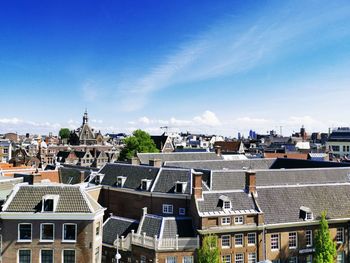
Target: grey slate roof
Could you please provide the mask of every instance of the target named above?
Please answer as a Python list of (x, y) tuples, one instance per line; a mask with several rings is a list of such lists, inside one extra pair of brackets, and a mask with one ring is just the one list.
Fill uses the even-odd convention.
[(163, 163), (169, 161), (191, 161), (198, 160), (196, 161), (203, 160), (222, 160), (222, 157), (218, 156), (213, 152), (176, 152), (172, 153), (138, 153), (137, 155), (140, 160), (141, 164), (149, 164), (149, 161), (154, 159), (158, 159), (162, 160)]
[(154, 180), (159, 172), (159, 168), (148, 166), (143, 166), (127, 164), (117, 163), (107, 163), (100, 171), (99, 173), (104, 174), (103, 180), (102, 180), (101, 184), (116, 187), (115, 185), (117, 181), (117, 176), (122, 176), (127, 177), (123, 188), (140, 189), (141, 181), (143, 179), (147, 179), (152, 180), (151, 187), (152, 187)]
[(316, 186), (275, 187), (257, 189), (258, 194), (257, 201), (265, 216), (265, 223), (269, 224), (293, 222), (303, 221), (303, 219), (299, 218), (299, 210), (301, 206), (305, 206), (311, 209), (315, 219), (318, 219), (323, 211), (327, 210), (327, 217), (332, 218), (350, 218), (350, 184), (328, 185)]
[(164, 218), (164, 226), (163, 231), (162, 238), (173, 238), (177, 235), (179, 235), (179, 237), (194, 237), (194, 231), (191, 219), (171, 218)]
[(187, 184), (186, 188), (184, 192), (185, 194), (189, 194), (190, 192), (190, 180), (191, 172), (190, 170), (178, 169), (170, 169), (162, 168), (157, 180), (156, 179), (154, 190), (152, 191), (156, 192), (169, 193), (174, 193), (175, 188), (175, 184), (177, 181), (182, 182), (187, 182)]
[(252, 198), (253, 197), (248, 196), (248, 194), (243, 191), (236, 191), (238, 192), (217, 193), (213, 192), (215, 193), (207, 192), (203, 193), (203, 200), (198, 200), (198, 208), (199, 212), (207, 212), (222, 211), (222, 208), (220, 204), (220, 196), (224, 195), (226, 197), (231, 201), (232, 206), (231, 210), (252, 210), (250, 209), (256, 210), (254, 202)]
[(84, 171), (84, 177), (85, 179), (88, 178), (91, 172), (91, 171), (85, 168), (86, 169), (83, 169), (78, 166), (79, 167), (74, 168), (70, 167), (60, 167), (58, 170), (60, 178), (60, 182), (66, 184), (76, 184), (81, 183), (80, 179), (81, 174), (79, 173), (82, 171)]
[(131, 234), (131, 230), (135, 230), (136, 233), (139, 223), (139, 222), (134, 220), (125, 218), (112, 216), (112, 217), (108, 218), (104, 224), (103, 227), (103, 243), (113, 245), (114, 241), (117, 239), (118, 235), (120, 239), (122, 235), (123, 236), (126, 237), (130, 232)]
[(83, 194), (80, 188), (76, 186), (64, 185), (56, 186), (52, 185), (48, 186), (28, 185), (24, 186), (20, 186), (17, 192), (14, 192), (14, 196), (12, 200), (9, 204), (5, 212), (41, 212), (42, 197), (47, 194), (54, 195), (59, 195), (59, 199), (55, 213), (88, 213), (95, 212), (90, 210), (88, 203), (89, 202), (87, 198), (85, 199)]
[(144, 217), (142, 224), (141, 226), (140, 224), (140, 234), (146, 233), (146, 236), (154, 237), (156, 235), (158, 238), (160, 235), (161, 228), (162, 222), (162, 217), (148, 214), (147, 213)]
[(276, 159), (270, 159), (260, 159), (238, 160), (217, 160), (195, 161), (187, 161), (177, 162), (169, 161), (164, 164), (167, 166), (174, 167), (178, 167), (198, 169), (219, 170), (241, 170), (250, 168), (253, 169), (269, 169), (275, 160)]
[[(256, 185), (258, 186), (289, 185), (304, 184), (337, 183), (349, 182), (350, 168), (320, 168), (318, 169), (291, 169), (269, 170), (256, 170)], [(212, 190), (226, 190), (243, 189), (245, 185), (245, 171), (213, 171), (211, 183), (212, 185)]]

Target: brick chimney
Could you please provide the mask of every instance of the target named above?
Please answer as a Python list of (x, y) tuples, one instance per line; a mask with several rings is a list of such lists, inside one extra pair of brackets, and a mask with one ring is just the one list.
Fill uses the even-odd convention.
[(155, 167), (159, 167), (159, 169), (162, 165), (162, 163), (161, 159), (150, 159), (149, 161), (149, 165)]
[(140, 161), (138, 157), (132, 157), (129, 161), (130, 164), (135, 165), (140, 165)]
[(84, 171), (80, 171), (80, 181), (81, 183), (85, 181), (85, 172)]
[(249, 194), (250, 194), (256, 195), (256, 172), (250, 169), (246, 171), (245, 176), (246, 181), (245, 186), (245, 191)]
[(215, 145), (215, 152), (217, 156), (221, 156), (221, 146), (217, 145), (216, 147)]
[(193, 183), (192, 181), (193, 194), (195, 199), (201, 199), (203, 198), (202, 191), (202, 178), (203, 174), (202, 172), (198, 172), (192, 171), (192, 177)]

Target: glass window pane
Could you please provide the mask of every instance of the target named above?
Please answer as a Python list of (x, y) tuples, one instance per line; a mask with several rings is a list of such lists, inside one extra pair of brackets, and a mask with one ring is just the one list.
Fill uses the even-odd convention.
[(64, 250), (63, 253), (63, 263), (75, 263), (75, 250)]
[(20, 263), (30, 263), (31, 261), (31, 250), (19, 250), (18, 253), (18, 258), (19, 256), (18, 261)]
[(53, 250), (41, 250), (41, 263), (53, 263)]

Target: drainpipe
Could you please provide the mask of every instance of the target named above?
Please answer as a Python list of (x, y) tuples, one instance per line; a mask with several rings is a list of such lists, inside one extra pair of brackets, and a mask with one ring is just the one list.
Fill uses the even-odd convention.
[(263, 241), (262, 239), (263, 245), (263, 258), (265, 262), (266, 259), (266, 236), (265, 223), (263, 226)]

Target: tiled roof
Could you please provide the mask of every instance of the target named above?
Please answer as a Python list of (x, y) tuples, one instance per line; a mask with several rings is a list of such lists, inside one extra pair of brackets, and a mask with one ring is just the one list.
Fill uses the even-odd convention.
[(315, 219), (318, 219), (323, 211), (327, 211), (327, 217), (332, 218), (350, 218), (350, 184), (345, 184), (331, 185), (327, 184), (320, 186), (306, 186), (284, 187), (280, 187), (262, 188), (257, 190), (258, 194), (257, 201), (265, 216), (265, 223), (270, 224), (293, 222), (303, 221), (303, 219), (299, 218), (299, 210), (301, 206), (305, 206), (311, 209)]
[(191, 219), (173, 218), (164, 218), (164, 226), (163, 231), (162, 238), (173, 238), (177, 235), (179, 235), (179, 237), (193, 237), (194, 235), (194, 231)]
[(240, 148), (242, 142), (240, 141), (218, 141), (214, 143), (214, 147), (220, 146), (222, 152), (238, 152)]
[(140, 160), (141, 164), (149, 164), (149, 161), (154, 159), (158, 159), (162, 160), (163, 163), (169, 161), (191, 161), (198, 160), (196, 161), (203, 160), (219, 160), (223, 158), (219, 156), (218, 156), (213, 152), (176, 152), (174, 153), (138, 153), (137, 155)]
[(187, 182), (187, 185), (185, 190), (184, 193), (189, 194), (190, 192), (190, 180), (191, 172), (190, 170), (178, 169), (172, 169), (162, 168), (160, 173), (155, 183), (154, 190), (152, 191), (156, 192), (169, 193), (174, 193), (175, 187), (176, 182)]
[(161, 228), (162, 222), (162, 217), (148, 214), (146, 214), (143, 219), (142, 225), (140, 225), (140, 234), (146, 233), (147, 236), (153, 237), (156, 235), (158, 238), (160, 235)]
[(139, 224), (138, 221), (137, 221), (130, 219), (120, 217), (116, 217), (112, 216), (112, 217), (108, 218), (106, 222), (104, 223), (103, 228), (103, 243), (110, 244), (108, 245), (113, 245), (114, 241), (117, 239), (118, 235), (120, 239), (122, 235), (123, 236), (126, 237), (130, 232), (131, 234), (131, 230), (135, 230), (136, 233)]
[[(313, 168), (318, 168), (345, 167), (350, 167), (350, 163), (334, 162), (325, 161), (307, 160), (298, 159), (284, 158), (277, 158), (270, 168), (271, 169), (280, 169), (282, 168), (287, 169), (291, 169), (296, 168), (294, 169)], [(318, 153), (317, 154), (313, 154), (309, 153), (309, 155), (314, 157), (318, 156), (322, 155)]]
[(248, 196), (248, 194), (243, 191), (236, 191), (238, 192), (217, 193), (213, 192), (213, 193), (209, 192), (203, 193), (203, 200), (198, 200), (198, 208), (199, 212), (203, 213), (208, 212), (223, 211), (222, 207), (220, 203), (220, 196), (224, 195), (226, 197), (231, 201), (232, 207), (230, 211), (236, 211), (247, 210), (251, 211), (252, 210), (256, 210), (254, 202), (252, 198), (253, 197)]
[(250, 159), (248, 160), (218, 160), (200, 161), (166, 162), (165, 165), (172, 167), (178, 167), (198, 169), (219, 170), (239, 170), (251, 168), (252, 169), (269, 169), (275, 160), (276, 159)]
[(117, 181), (117, 177), (120, 176), (127, 177), (123, 188), (140, 189), (141, 181), (143, 179), (148, 179), (152, 181), (151, 186), (152, 187), (154, 180), (159, 172), (159, 168), (147, 166), (143, 166), (127, 164), (115, 163), (107, 163), (99, 172), (104, 175), (103, 179), (101, 183), (102, 185), (106, 185), (116, 187), (115, 185)]
[(71, 168), (65, 167), (61, 167), (57, 170), (59, 171), (60, 182), (66, 184), (77, 184), (81, 183), (81, 171), (84, 171), (84, 179), (85, 179), (90, 176), (90, 171), (86, 169), (83, 170), (79, 168)]
[(59, 195), (57, 207), (55, 213), (91, 213), (88, 203), (88, 199), (84, 198), (84, 194), (78, 186), (62, 185), (58, 186), (52, 185), (48, 186), (30, 185), (25, 186), (20, 186), (17, 192), (13, 192), (14, 195), (12, 200), (8, 200), (10, 202), (5, 212), (37, 212), (41, 211), (42, 198), (46, 195)]

